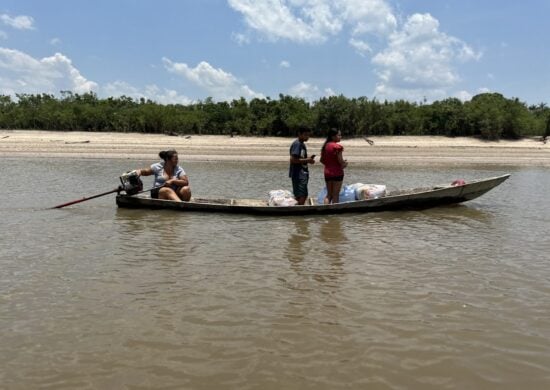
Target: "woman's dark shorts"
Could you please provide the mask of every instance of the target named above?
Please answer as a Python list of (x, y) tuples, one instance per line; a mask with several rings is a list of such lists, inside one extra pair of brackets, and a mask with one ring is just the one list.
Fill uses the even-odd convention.
[(325, 176), (325, 181), (328, 182), (339, 182), (343, 181), (344, 176), (343, 175), (341, 176), (335, 176), (329, 177)]
[(160, 198), (159, 197), (159, 192), (160, 188), (155, 188), (151, 190), (150, 194), (151, 198), (156, 199)]

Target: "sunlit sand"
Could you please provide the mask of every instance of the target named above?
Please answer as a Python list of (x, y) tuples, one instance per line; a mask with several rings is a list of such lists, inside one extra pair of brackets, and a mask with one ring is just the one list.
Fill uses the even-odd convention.
[[(288, 149), (293, 138), (194, 135), (180, 136), (128, 133), (39, 131), (17, 130), (0, 130), (0, 158), (74, 158), (107, 159), (119, 158), (141, 160), (156, 159), (159, 151), (171, 148), (177, 149), (182, 161), (245, 161), (286, 162), (288, 158)], [(452, 138), (437, 136), (375, 136), (367, 138), (372, 144), (363, 138), (343, 139), (342, 143), (345, 148), (344, 157), (352, 164), (357, 163), (393, 165), (419, 165), (442, 164), (458, 165), (467, 164), (490, 164), (544, 166), (550, 166), (550, 143), (542, 143), (539, 137), (522, 139), (517, 141), (484, 141), (466, 137)], [(309, 153), (318, 155), (324, 139), (320, 137), (313, 137), (307, 143)]]

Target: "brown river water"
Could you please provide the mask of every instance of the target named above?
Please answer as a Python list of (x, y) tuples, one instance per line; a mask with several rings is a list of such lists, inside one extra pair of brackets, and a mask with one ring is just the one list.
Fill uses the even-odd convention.
[[(299, 217), (268, 217), (117, 209), (113, 194), (55, 211), (46, 208), (115, 188), (120, 173), (153, 162), (129, 160), (1, 159), (0, 293), (0, 389), (530, 389), (550, 389), (550, 172), (549, 168), (497, 166), (397, 167), (350, 165), (345, 182), (380, 183), (392, 189), (448, 183), (457, 178), (470, 180), (510, 173), (512, 178), (482, 197), (462, 205), (414, 211)], [(269, 190), (290, 187), (286, 164), (193, 162), (183, 165), (190, 175), (194, 196), (265, 197)], [(314, 194), (322, 187), (322, 171), (315, 165), (309, 190)]]

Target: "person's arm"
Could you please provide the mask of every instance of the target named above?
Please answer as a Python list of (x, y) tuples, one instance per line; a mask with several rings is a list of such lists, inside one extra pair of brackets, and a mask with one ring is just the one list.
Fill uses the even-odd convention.
[(189, 186), (189, 179), (187, 175), (182, 175), (178, 178), (174, 178), (167, 180), (165, 185), (168, 186), (175, 185), (179, 187)]
[(314, 164), (314, 159), (312, 157), (308, 158), (302, 158), (300, 157), (303, 147), (302, 145), (295, 141), (291, 146), (290, 151), (290, 163), (294, 165), (310, 164)]
[(291, 155), (290, 159), (290, 163), (292, 164), (296, 164), (300, 165), (305, 164), (313, 164), (315, 163), (314, 156), (307, 158), (301, 158), (297, 155)]
[(347, 161), (348, 160), (344, 160), (342, 151), (340, 149), (337, 154), (338, 161), (340, 165), (342, 168), (346, 168), (348, 164)]
[(135, 171), (138, 173), (138, 176), (149, 176), (153, 174), (153, 172), (151, 168), (142, 168), (144, 169), (139, 169)]

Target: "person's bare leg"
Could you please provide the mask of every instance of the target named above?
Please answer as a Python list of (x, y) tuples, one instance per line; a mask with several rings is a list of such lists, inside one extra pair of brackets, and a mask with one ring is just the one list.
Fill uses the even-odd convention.
[(333, 182), (333, 191), (332, 202), (335, 203), (339, 203), (339, 196), (343, 182), (344, 181), (340, 181), (338, 182)]
[(191, 198), (191, 190), (189, 186), (185, 186), (178, 189), (177, 194), (182, 201), (189, 201)]
[(302, 196), (294, 198), (296, 199), (298, 205), (304, 205), (307, 198), (308, 197)]
[(331, 198), (331, 183), (330, 181), (326, 181), (326, 188), (327, 192), (325, 197), (323, 201), (324, 204), (330, 204)]
[(172, 188), (166, 187), (161, 187), (159, 191), (159, 199), (170, 200), (177, 201), (181, 201), (180, 197), (176, 193)]

